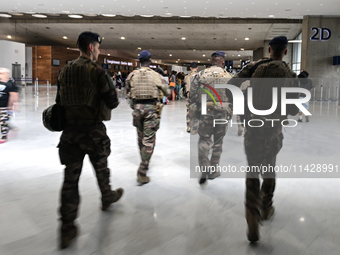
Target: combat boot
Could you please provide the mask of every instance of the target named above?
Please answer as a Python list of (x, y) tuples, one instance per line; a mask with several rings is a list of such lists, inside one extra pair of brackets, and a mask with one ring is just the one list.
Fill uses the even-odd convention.
[(259, 217), (249, 212), (251, 211), (247, 210), (246, 211), (246, 218), (248, 227), (247, 236), (248, 240), (251, 242), (255, 242), (259, 241), (260, 237), (259, 230)]
[(186, 131), (189, 133), (190, 133), (190, 126), (188, 126)]
[(274, 214), (275, 208), (276, 207), (271, 206), (261, 211), (261, 217), (263, 220), (267, 220), (271, 218), (270, 217)]
[(60, 249), (64, 249), (68, 247), (70, 244), (72, 240), (72, 239), (76, 237), (78, 233), (77, 228), (74, 224), (65, 225), (63, 224), (61, 228), (60, 243)]
[(107, 199), (102, 199), (102, 211), (104, 211), (113, 203), (117, 202), (122, 196), (124, 192), (124, 190), (123, 188), (119, 188), (113, 191), (112, 192), (111, 197)]
[(302, 119), (299, 118), (297, 122), (302, 122)]
[(139, 183), (143, 185), (144, 184), (146, 184), (150, 182), (150, 178), (149, 177), (145, 175), (146, 176), (139, 175), (141, 174), (136, 175), (138, 176), (137, 181)]
[(241, 136), (243, 133), (244, 128), (242, 127), (244, 126), (240, 125), (238, 127), (238, 136)]
[(218, 177), (221, 176), (221, 172), (217, 171), (215, 171), (215, 172), (208, 175), (208, 179), (211, 180), (213, 180)]

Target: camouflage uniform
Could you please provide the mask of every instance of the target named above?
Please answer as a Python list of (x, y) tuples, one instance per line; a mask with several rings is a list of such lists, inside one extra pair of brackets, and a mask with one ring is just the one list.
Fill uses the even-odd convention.
[(66, 122), (64, 130), (60, 138), (60, 142), (58, 146), (60, 159), (61, 163), (65, 165), (65, 175), (61, 193), (61, 205), (60, 210), (62, 225), (62, 232), (72, 231), (75, 228), (73, 223), (77, 216), (79, 201), (78, 183), (82, 168), (84, 156), (88, 154), (91, 162), (95, 171), (102, 198), (102, 202), (103, 206), (111, 201), (115, 195), (115, 191), (111, 191), (110, 182), (110, 171), (107, 165), (107, 159), (110, 154), (110, 140), (106, 133), (106, 129), (102, 121), (111, 119), (111, 109), (116, 108), (119, 104), (116, 91), (110, 78), (102, 68), (98, 66), (88, 58), (82, 56), (63, 67), (59, 76), (60, 92), (56, 97), (60, 97), (61, 103), (65, 109)]
[[(213, 66), (212, 67), (205, 69), (197, 74), (191, 83), (190, 96), (190, 120), (192, 121), (191, 130), (193, 135), (195, 128), (193, 125), (195, 119), (199, 119), (198, 132), (199, 136), (198, 149), (198, 158), (200, 167), (218, 166), (222, 150), (223, 139), (227, 131), (227, 124), (219, 124), (213, 127), (213, 119), (230, 119), (232, 115), (231, 104), (226, 94), (224, 89), (215, 89), (220, 96), (223, 106), (222, 110), (215, 106), (209, 107), (213, 104), (213, 100), (209, 97), (207, 97), (207, 115), (201, 115), (200, 104), (202, 87), (214, 95), (216, 102), (220, 103), (213, 91), (208, 88), (204, 84), (214, 87), (214, 84), (226, 84), (231, 77), (229, 73), (225, 72), (221, 67)], [(202, 178), (209, 177), (204, 173), (202, 173)], [(209, 155), (212, 149), (210, 160)]]
[(187, 93), (186, 104), (187, 110), (186, 119), (187, 127), (190, 127), (190, 118), (189, 113), (190, 97), (190, 86), (192, 81), (197, 73), (197, 71), (193, 71), (185, 77), (185, 84)]
[(7, 139), (7, 135), (9, 130), (9, 122), (10, 118), (9, 111), (7, 108), (3, 107), (4, 108), (0, 108), (0, 139), (2, 139), (6, 140)]
[[(271, 127), (271, 122), (265, 122), (265, 125), (261, 127), (253, 127), (246, 125), (246, 129), (244, 143), (248, 164), (250, 167), (255, 166), (270, 166), (275, 167), (276, 157), (282, 147), (283, 136), (282, 131), (281, 120), (286, 119), (287, 116), (281, 116), (281, 109), (280, 107), (281, 101), (279, 97), (277, 110), (272, 114), (268, 116), (258, 116), (250, 113), (246, 113), (246, 121), (253, 119), (279, 119), (280, 121), (273, 122), (275, 126)], [(253, 100), (255, 109), (259, 109), (262, 107), (256, 107), (256, 101), (266, 103), (271, 100), (272, 94), (271, 90), (273, 86), (278, 87), (286, 86), (279, 82), (274, 84), (271, 79), (267, 82), (263, 79), (256, 78), (281, 78), (276, 80), (280, 81), (284, 78), (295, 78), (296, 74), (292, 72), (285, 62), (279, 60), (269, 59), (260, 59), (262, 60), (250, 63), (241, 70), (229, 83), (238, 86), (246, 80), (250, 79), (250, 86), (255, 87), (258, 85), (264, 87), (257, 95), (254, 88)], [(272, 203), (273, 194), (275, 189), (275, 171), (259, 172), (249, 172), (246, 176), (246, 216), (248, 223), (248, 227), (255, 220), (260, 221), (265, 212), (269, 210), (273, 210)], [(260, 189), (259, 173), (263, 178), (263, 182)], [(297, 94), (292, 96), (297, 99)], [(256, 126), (256, 121), (251, 124)]]
[[(139, 151), (140, 151), (141, 161), (136, 175), (145, 177), (149, 168), (149, 164), (154, 148), (156, 140), (156, 132), (159, 128), (160, 120), (160, 113), (156, 103), (159, 97), (159, 90), (162, 90), (167, 97), (170, 93), (170, 92), (167, 84), (162, 82), (160, 75), (148, 67), (142, 67), (138, 70), (136, 70), (129, 74), (127, 78), (127, 88), (128, 96), (132, 101), (131, 107), (133, 110), (132, 117), (133, 115), (133, 126), (135, 126), (137, 130)], [(146, 93), (141, 96), (136, 96), (135, 92), (142, 86), (146, 86), (140, 90)], [(147, 81), (143, 79), (143, 73), (144, 73), (149, 77)]]

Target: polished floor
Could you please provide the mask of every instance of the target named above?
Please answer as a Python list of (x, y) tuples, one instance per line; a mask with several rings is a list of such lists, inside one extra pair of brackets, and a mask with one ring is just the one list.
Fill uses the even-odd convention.
[[(21, 99), (21, 109), (13, 119), (13, 123), (20, 131), (11, 134), (8, 142), (0, 145), (0, 255), (76, 254), (83, 255), (139, 254), (148, 255), (169, 254), (180, 255), (226, 254), (321, 255), (340, 255), (340, 178), (312, 178), (308, 175), (303, 178), (278, 178), (274, 202), (276, 209), (275, 215), (261, 227), (261, 241), (255, 245), (250, 245), (246, 238), (246, 223), (244, 215), (245, 178), (220, 178), (210, 182), (202, 189), (195, 178), (190, 178), (190, 135), (185, 132), (185, 100), (172, 102), (164, 108), (160, 129), (157, 133), (156, 147), (151, 162), (149, 174), (151, 183), (139, 187), (136, 182), (136, 172), (139, 162), (137, 147), (136, 131), (132, 124), (131, 111), (121, 91), (120, 96), (121, 104), (113, 112), (111, 121), (106, 123), (112, 151), (109, 161), (113, 188), (122, 187), (126, 190), (123, 198), (106, 212), (100, 211), (100, 195), (90, 163), (86, 157), (80, 181), (81, 205), (77, 222), (80, 227), (80, 234), (69, 248), (62, 251), (58, 250), (57, 241), (59, 192), (63, 178), (63, 167), (59, 162), (57, 145), (60, 134), (47, 131), (42, 125), (41, 116), (42, 110), (54, 101), (55, 89), (48, 96), (43, 85), (38, 96), (34, 96), (32, 87), (23, 88)], [(302, 123), (293, 131), (284, 132), (285, 144), (278, 158), (278, 163), (290, 158), (296, 163), (307, 163), (314, 159), (338, 163), (340, 134), (337, 102), (311, 103), (312, 118), (310, 123)], [(231, 127), (225, 137), (223, 157), (236, 164), (246, 164), (243, 149), (243, 137), (238, 137), (236, 127)]]

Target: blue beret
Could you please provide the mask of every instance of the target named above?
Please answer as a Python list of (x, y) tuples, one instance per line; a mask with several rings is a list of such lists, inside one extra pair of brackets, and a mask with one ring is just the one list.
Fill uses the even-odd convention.
[(89, 38), (93, 39), (100, 44), (101, 44), (102, 40), (102, 36), (101, 38), (98, 34), (92, 32), (86, 31), (87, 32), (83, 32), (79, 35), (78, 40), (78, 44), (80, 40), (81, 41), (82, 39)]
[(197, 67), (197, 63), (196, 62), (192, 62), (190, 66), (192, 68), (196, 68)]
[(151, 56), (150, 52), (146, 50), (143, 50), (139, 55), (138, 59), (149, 59)]
[(219, 56), (225, 58), (225, 52), (221, 51), (217, 51), (215, 52), (210, 56), (213, 57)]
[(288, 43), (287, 37), (283, 36), (279, 36), (274, 38), (269, 42), (269, 45), (275, 44), (282, 45), (287, 45)]

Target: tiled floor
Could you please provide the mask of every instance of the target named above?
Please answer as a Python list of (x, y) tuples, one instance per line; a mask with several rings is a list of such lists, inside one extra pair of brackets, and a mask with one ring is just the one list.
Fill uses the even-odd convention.
[[(136, 172), (139, 161), (137, 146), (136, 131), (132, 124), (131, 111), (122, 92), (120, 106), (113, 111), (112, 120), (106, 124), (111, 141), (112, 154), (109, 159), (113, 187), (123, 187), (126, 192), (121, 201), (111, 207), (108, 212), (101, 212), (99, 192), (91, 166), (86, 158), (80, 182), (80, 190), (82, 198), (79, 218), (80, 234), (68, 250), (58, 251), (57, 240), (59, 193), (63, 176), (63, 166), (59, 164), (57, 145), (60, 133), (51, 133), (44, 128), (41, 121), (41, 111), (53, 102), (55, 90), (48, 96), (42, 87), (38, 98), (33, 96), (32, 87), (23, 89), (21, 110), (12, 121), (20, 130), (15, 138), (11, 135), (8, 143), (0, 145), (1, 164), (0, 173), (0, 255), (76, 254), (86, 255), (137, 254), (198, 254), (247, 254), (340, 255), (340, 198), (340, 178), (278, 178), (274, 202), (276, 209), (274, 217), (261, 226), (261, 241), (256, 245), (250, 245), (246, 238), (246, 222), (244, 216), (244, 178), (221, 178), (210, 182), (204, 189), (199, 186), (196, 179), (190, 178), (190, 135), (185, 132), (185, 101), (171, 103), (164, 108), (160, 129), (157, 133), (156, 149), (152, 157), (150, 173), (151, 183), (141, 187), (136, 184)], [(339, 163), (339, 144), (340, 138), (338, 110), (336, 103), (311, 104), (312, 117), (310, 123), (303, 123), (294, 129), (290, 129), (285, 132), (284, 146), (278, 157), (278, 163), (284, 164), (288, 161), (298, 164), (321, 161)], [(236, 135), (236, 126), (228, 129), (224, 142), (223, 159), (236, 165), (245, 164), (243, 138)]]

